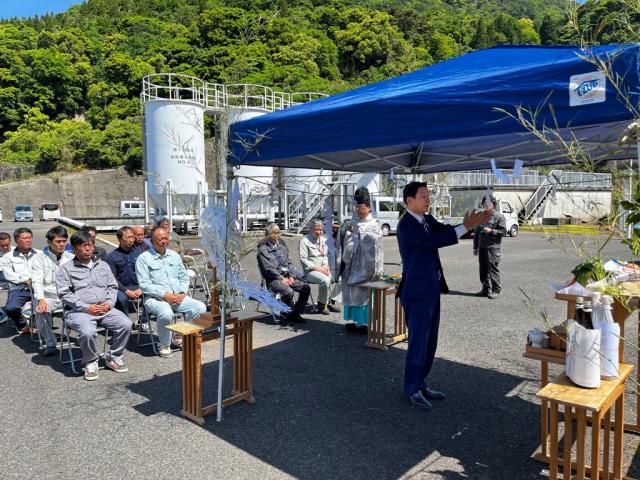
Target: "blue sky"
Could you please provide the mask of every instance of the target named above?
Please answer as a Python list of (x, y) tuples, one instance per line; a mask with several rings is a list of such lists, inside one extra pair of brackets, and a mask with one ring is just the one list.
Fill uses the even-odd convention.
[(0, 0), (0, 19), (16, 17), (26, 17), (48, 13), (59, 13), (68, 9), (71, 5), (83, 3), (83, 0)]

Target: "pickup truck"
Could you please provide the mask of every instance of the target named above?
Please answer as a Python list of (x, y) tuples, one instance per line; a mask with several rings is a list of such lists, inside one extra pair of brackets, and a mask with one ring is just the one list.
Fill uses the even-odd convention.
[[(515, 237), (518, 235), (519, 227), (517, 211), (506, 201), (499, 201), (498, 210), (501, 213), (505, 216), (507, 234), (511, 237)], [(447, 224), (456, 225), (463, 222), (463, 217), (443, 217), (440, 222)], [(463, 236), (468, 237), (473, 236), (473, 231), (469, 231)]]

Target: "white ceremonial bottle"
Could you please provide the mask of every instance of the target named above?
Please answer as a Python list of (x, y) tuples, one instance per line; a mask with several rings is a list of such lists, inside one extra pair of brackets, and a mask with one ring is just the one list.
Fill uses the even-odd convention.
[(613, 300), (611, 296), (603, 295), (600, 302), (600, 309), (593, 322), (595, 328), (601, 331), (600, 351), (601, 363), (601, 379), (610, 379), (618, 378), (619, 370), (619, 354), (620, 328), (619, 324), (613, 321), (612, 312), (612, 306)]

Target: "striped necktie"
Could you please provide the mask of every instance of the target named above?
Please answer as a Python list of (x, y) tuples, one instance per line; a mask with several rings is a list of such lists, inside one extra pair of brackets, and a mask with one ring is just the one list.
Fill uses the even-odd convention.
[(423, 215), (422, 217), (421, 224), (422, 228), (426, 231), (428, 231), (428, 226), (427, 222), (426, 215)]

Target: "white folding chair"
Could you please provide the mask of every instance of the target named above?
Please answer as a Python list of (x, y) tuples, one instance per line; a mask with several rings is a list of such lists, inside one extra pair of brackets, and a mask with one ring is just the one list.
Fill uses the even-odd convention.
[(189, 295), (196, 299), (196, 292), (203, 291), (205, 298), (205, 303), (210, 305), (211, 299), (211, 290), (210, 285), (212, 273), (208, 266), (208, 260), (205, 251), (200, 249), (186, 249), (181, 256), (183, 262), (189, 273)]

